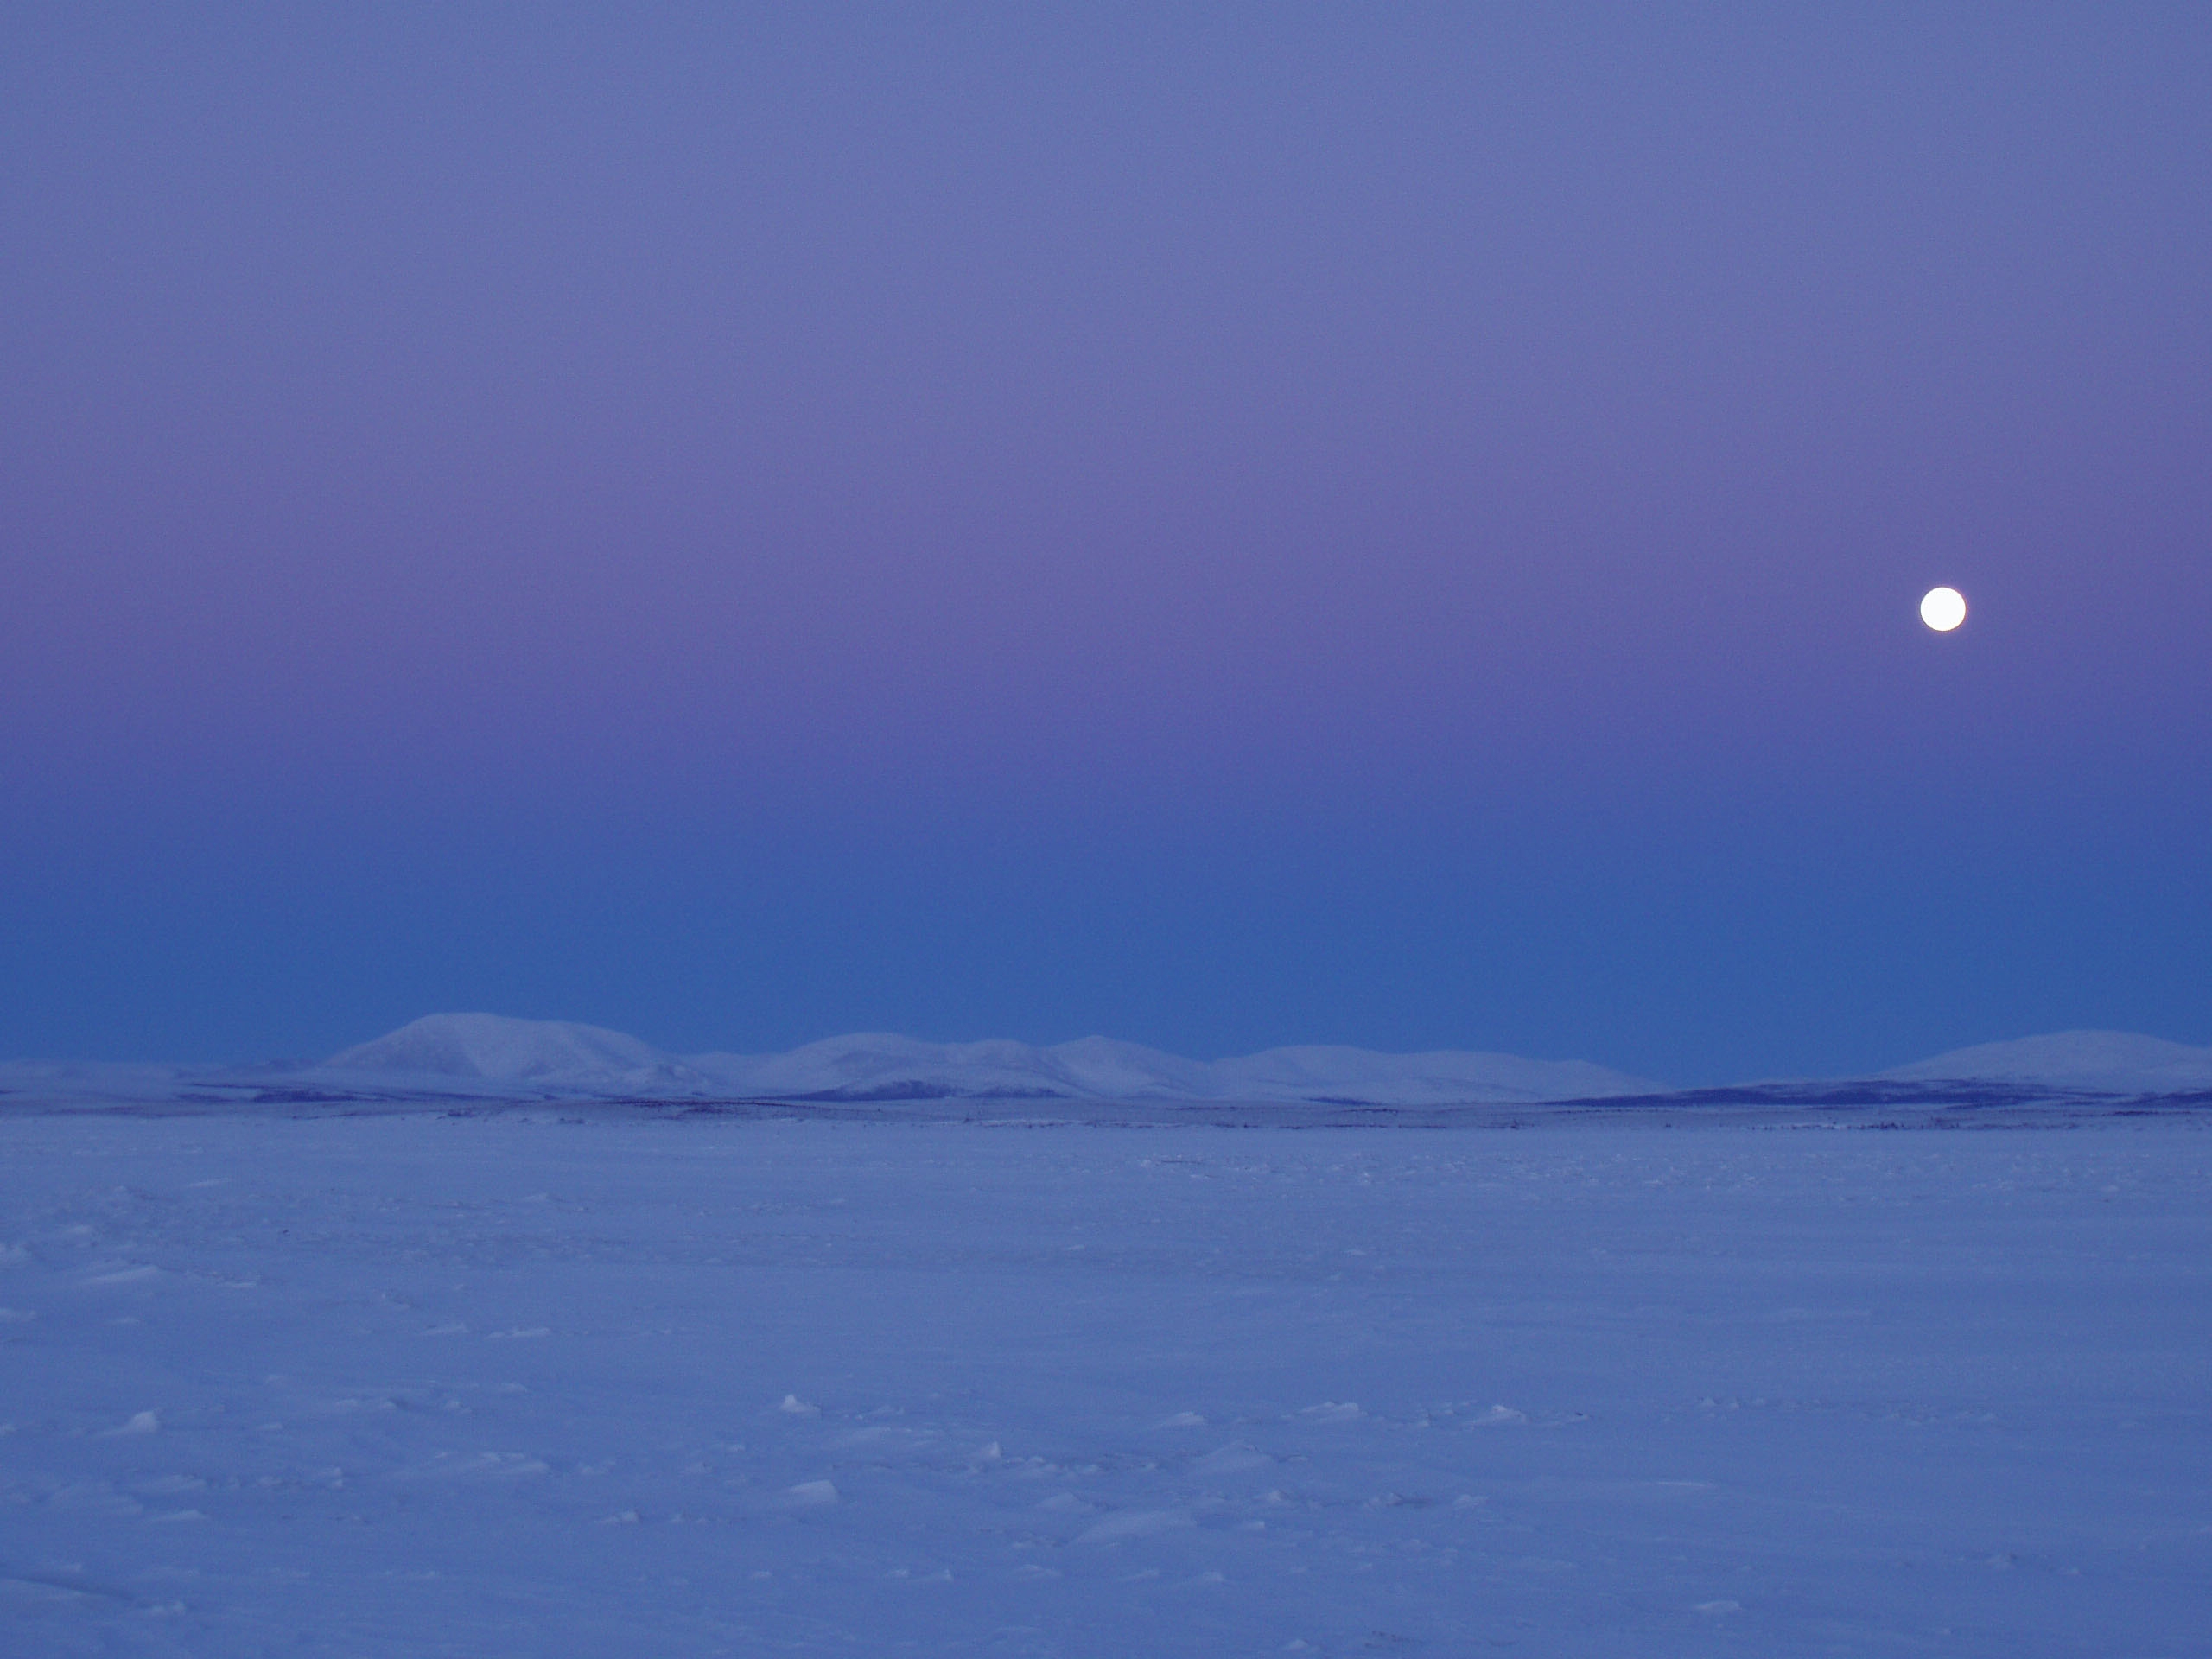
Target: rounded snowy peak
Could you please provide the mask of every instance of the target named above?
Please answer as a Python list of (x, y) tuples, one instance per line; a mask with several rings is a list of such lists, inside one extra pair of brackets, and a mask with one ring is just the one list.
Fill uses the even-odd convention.
[(2137, 1033), (2087, 1030), (2063, 1032), (1960, 1049), (1880, 1074), (1885, 1077), (1910, 1081), (1961, 1080), (2036, 1084), (2118, 1092), (2179, 1092), (2212, 1088), (2212, 1048), (2199, 1048)]
[(572, 1081), (617, 1085), (680, 1071), (664, 1056), (633, 1037), (612, 1030), (569, 1022), (530, 1020), (480, 1013), (427, 1015), (374, 1040), (347, 1049), (325, 1063), (333, 1069), (510, 1082)]

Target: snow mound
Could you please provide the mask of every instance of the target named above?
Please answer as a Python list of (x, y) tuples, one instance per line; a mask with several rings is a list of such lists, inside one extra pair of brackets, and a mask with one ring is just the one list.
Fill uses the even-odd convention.
[(1983, 1081), (2046, 1085), (2073, 1090), (2136, 1094), (2177, 1093), (2212, 1089), (2212, 1047), (2199, 1048), (2136, 1033), (2091, 1030), (2063, 1032), (1960, 1049), (1880, 1074), (1886, 1078), (1910, 1081)]

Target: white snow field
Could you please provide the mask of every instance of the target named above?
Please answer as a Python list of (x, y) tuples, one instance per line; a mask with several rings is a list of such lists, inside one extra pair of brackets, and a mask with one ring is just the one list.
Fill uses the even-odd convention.
[(2212, 1137), (2189, 1115), (2061, 1128), (1830, 1132), (1620, 1118), (1513, 1130), (1022, 1128), (764, 1120), (532, 1109), (462, 1116), (5, 1115), (0, 1141), (0, 1651), (22, 1656), (1207, 1655), (2186, 1656), (2212, 1651)]

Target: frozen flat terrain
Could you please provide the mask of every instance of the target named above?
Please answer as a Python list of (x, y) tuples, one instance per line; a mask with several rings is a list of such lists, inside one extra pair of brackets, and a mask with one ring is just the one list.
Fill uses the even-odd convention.
[(680, 1656), (778, 1652), (1052, 1655), (2203, 1655), (2212, 1610), (2212, 1138), (2188, 1116), (1967, 1134), (1639, 1127), (1630, 1119), (1514, 1132), (998, 1127), (591, 1117), (543, 1110), (473, 1116), (8, 1116), (0, 1125), (0, 1648), (11, 1654)]

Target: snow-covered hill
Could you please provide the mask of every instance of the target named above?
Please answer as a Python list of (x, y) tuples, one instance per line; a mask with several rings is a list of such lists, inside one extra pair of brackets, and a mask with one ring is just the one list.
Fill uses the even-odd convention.
[(323, 1071), (435, 1079), (441, 1084), (486, 1082), (592, 1093), (695, 1095), (714, 1090), (712, 1079), (626, 1033), (581, 1024), (522, 1020), (486, 1014), (446, 1014), (423, 1017), (370, 1042), (344, 1051), (324, 1063)]
[(1518, 1103), (1646, 1092), (1658, 1086), (1588, 1063), (1535, 1061), (1507, 1055), (1452, 1052), (1399, 1056), (1344, 1047), (1287, 1048), (1210, 1064), (1097, 1036), (1042, 1048), (1006, 1040), (940, 1046), (893, 1035), (868, 1033), (831, 1039), (777, 1056), (693, 1056), (685, 1064), (745, 1093), (788, 1098), (874, 1100), (963, 1097), (1158, 1100), (1244, 1100), (1424, 1105), (1457, 1102)]
[(798, 1100), (875, 1101), (945, 1099), (1319, 1101), (1383, 1105), (1529, 1102), (1647, 1092), (1657, 1086), (1593, 1065), (1470, 1052), (1389, 1055), (1349, 1048), (1290, 1048), (1209, 1064), (1099, 1037), (1044, 1047), (1008, 1040), (939, 1045), (889, 1033), (860, 1033), (826, 1039), (780, 1054), (670, 1056), (623, 1033), (586, 1026), (473, 1014), (435, 1014), (335, 1056), (314, 1074), (446, 1091), (550, 1092), (671, 1097), (727, 1095)]
[(2200, 1048), (2139, 1034), (2105, 1031), (2070, 1031), (1960, 1049), (1883, 1073), (1883, 1077), (1904, 1081), (2000, 1082), (2116, 1094), (2176, 1093), (2212, 1089), (2212, 1047)]
[(792, 1098), (869, 1100), (947, 1098), (1210, 1098), (1217, 1095), (1210, 1066), (1141, 1046), (1096, 1037), (1043, 1048), (1004, 1039), (963, 1044), (933, 1044), (889, 1033), (858, 1033), (822, 1040), (785, 1053), (760, 1056), (712, 1054), (693, 1057), (688, 1063), (739, 1093)]
[(1851, 1100), (1943, 1099), (1996, 1089), (2012, 1098), (2177, 1095), (2212, 1090), (2212, 1050), (2113, 1032), (2068, 1032), (1962, 1049), (1860, 1080), (1803, 1080), (1683, 1093), (1592, 1064), (1454, 1050), (1399, 1055), (1338, 1046), (1288, 1047), (1207, 1063), (1100, 1037), (1040, 1047), (1007, 1039), (942, 1045), (889, 1033), (851, 1033), (775, 1054), (668, 1054), (620, 1031), (474, 1013), (427, 1016), (315, 1065), (271, 1064), (249, 1067), (23, 1062), (0, 1064), (0, 1098), (126, 1103), (359, 1099), (743, 1099), (835, 1103), (968, 1101), (1309, 1103), (1333, 1107), (1434, 1108), (1660, 1096), (1684, 1104), (1831, 1105)]

